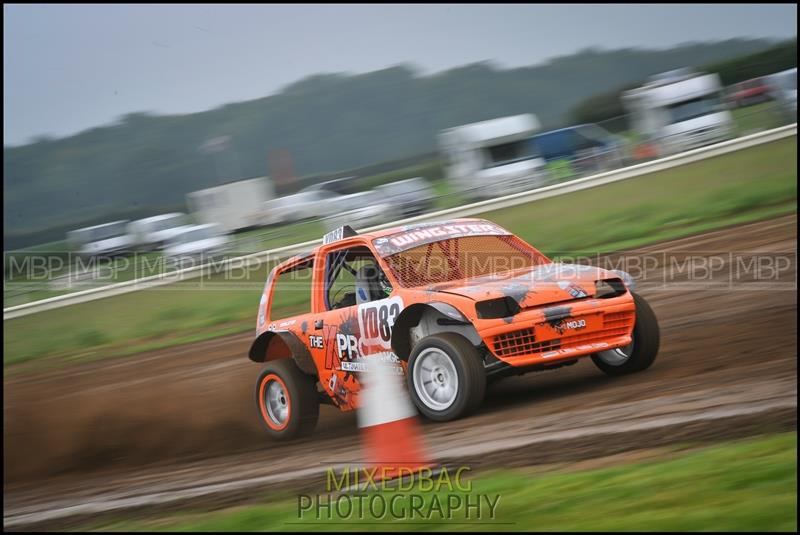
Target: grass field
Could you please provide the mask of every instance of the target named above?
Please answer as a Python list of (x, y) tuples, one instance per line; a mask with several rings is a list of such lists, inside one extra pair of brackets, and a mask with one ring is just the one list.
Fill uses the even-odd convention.
[[(797, 161), (796, 136), (630, 180), (539, 201), (483, 215), (515, 232), (541, 250), (550, 254), (569, 254), (613, 251), (729, 225), (797, 211)], [(268, 266), (263, 266), (237, 281), (220, 282), (219, 277), (206, 281), (189, 281), (44, 312), (4, 322), (4, 365), (28, 363), (17, 371), (92, 359), (132, 354), (136, 352), (255, 328), (256, 311)]]
[(396, 519), (376, 507), (374, 516), (367, 511), (361, 520), (355, 514), (338, 516), (334, 507), (331, 520), (323, 509), (320, 518), (308, 510), (300, 519), (297, 496), (263, 494), (263, 504), (234, 507), (210, 512), (198, 508), (144, 518), (121, 519), (83, 525), (84, 530), (233, 531), (333, 530), (386, 531), (440, 531), (457, 529), (475, 531), (797, 531), (797, 433), (786, 433), (711, 446), (664, 448), (648, 460), (632, 462), (617, 461), (609, 466), (578, 470), (566, 468), (502, 470), (480, 473), (470, 480), (472, 489), (467, 492), (452, 492), (446, 487), (438, 493), (416, 490), (382, 491), (386, 502), (401, 493), (406, 496), (396, 499), (402, 504), (412, 501), (411, 493), (421, 497), (422, 503), (447, 503), (448, 496), (485, 496), (496, 502), (493, 519), (485, 507), (479, 520), (475, 508), (468, 519), (463, 509), (455, 510), (451, 521), (441, 520), (450, 512)]

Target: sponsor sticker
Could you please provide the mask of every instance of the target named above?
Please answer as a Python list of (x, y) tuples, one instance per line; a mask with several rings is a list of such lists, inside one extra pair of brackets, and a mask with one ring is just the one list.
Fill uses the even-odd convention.
[(351, 361), (341, 361), (341, 369), (345, 371), (362, 373), (371, 372), (376, 362), (380, 361), (391, 364), (391, 370), (396, 374), (402, 374), (404, 373), (398, 357), (394, 353), (386, 352), (385, 353), (377, 354)]
[(394, 254), (417, 246), (452, 238), (472, 236), (494, 236), (511, 235), (508, 231), (492, 223), (478, 221), (474, 222), (449, 222), (415, 226), (406, 228), (401, 232), (385, 237), (372, 240), (377, 252), (383, 256)]

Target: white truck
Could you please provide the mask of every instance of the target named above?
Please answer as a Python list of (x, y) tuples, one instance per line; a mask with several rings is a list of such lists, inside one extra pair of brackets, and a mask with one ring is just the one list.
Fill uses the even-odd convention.
[(331, 191), (311, 187), (291, 195), (280, 197), (266, 203), (262, 211), (264, 215), (262, 222), (266, 224), (287, 224), (310, 219), (324, 219), (328, 221), (339, 221), (341, 217), (352, 217), (352, 220), (345, 220), (345, 224), (367, 226), (390, 220), (401, 215), (401, 209), (395, 209), (396, 199), (389, 199), (376, 190), (341, 195)]
[(177, 234), (183, 231), (189, 224), (188, 217), (183, 213), (178, 212), (158, 215), (134, 221), (128, 224), (127, 229), (128, 233), (131, 237), (133, 244), (137, 249), (144, 250), (157, 250), (163, 247), (167, 241)]
[(722, 98), (723, 87), (717, 74), (702, 74), (685, 68), (670, 71), (650, 77), (642, 87), (625, 92), (622, 99), (631, 119), (631, 126), (644, 142), (653, 145), (659, 154), (671, 154), (710, 144), (730, 138), (734, 132), (734, 121)]
[(67, 232), (67, 241), (72, 251), (83, 257), (112, 256), (129, 253), (133, 245), (132, 237), (127, 233), (128, 220), (120, 220), (107, 223), (79, 229)]
[(184, 268), (190, 265), (200, 265), (218, 258), (230, 251), (232, 244), (230, 239), (218, 224), (203, 224), (182, 227), (181, 231), (170, 237), (164, 245), (163, 255), (176, 265)]
[(274, 186), (268, 177), (258, 177), (229, 183), (193, 192), (187, 194), (187, 203), (192, 214), (199, 223), (210, 224), (218, 224), (224, 232), (232, 232), (260, 225), (264, 218), (263, 210), (266, 202), (274, 198)]
[(541, 128), (538, 120), (534, 114), (521, 114), (464, 125), (443, 130), (439, 135), (440, 150), (445, 160), (445, 171), (447, 179), (455, 189), (474, 199), (488, 198), (532, 189), (546, 184), (548, 176), (545, 170), (545, 160), (539, 156), (530, 138)]

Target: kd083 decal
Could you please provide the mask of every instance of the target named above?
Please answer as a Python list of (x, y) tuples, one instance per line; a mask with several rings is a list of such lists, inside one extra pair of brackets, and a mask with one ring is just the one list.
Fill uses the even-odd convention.
[(394, 323), (403, 308), (403, 302), (401, 297), (397, 296), (368, 303), (364, 303), (358, 306), (358, 315), (359, 329), (361, 337), (359, 345), (362, 355), (366, 355), (378, 352), (391, 350), (391, 337)]
[(398, 297), (390, 298), (362, 304), (357, 307), (358, 332), (356, 334), (336, 333), (336, 350), (341, 367), (350, 371), (360, 371), (358, 360), (364, 357), (375, 355), (391, 355), (392, 359), (397, 359), (391, 351), (391, 337), (395, 321), (404, 307), (402, 298)]

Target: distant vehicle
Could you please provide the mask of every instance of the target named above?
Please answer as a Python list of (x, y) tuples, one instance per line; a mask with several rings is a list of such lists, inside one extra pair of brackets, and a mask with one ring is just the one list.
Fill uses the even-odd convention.
[(216, 224), (204, 224), (185, 227), (181, 231), (170, 238), (164, 248), (164, 256), (181, 263), (193, 262), (195, 266), (218, 257), (228, 251), (230, 247), (230, 239), (224, 232), (221, 226)]
[(434, 191), (430, 184), (422, 177), (411, 178), (381, 185), (375, 188), (382, 199), (391, 200), (392, 205), (396, 206), (399, 210), (402, 216), (411, 216), (426, 212), (433, 207), (434, 197)]
[(371, 207), (379, 206), (385, 216), (392, 216), (400, 213), (392, 205), (382, 202), (380, 194), (375, 190), (344, 195), (340, 195), (327, 190), (310, 187), (295, 194), (282, 197), (268, 202), (264, 208), (266, 213), (264, 217), (275, 223), (285, 224), (310, 219), (322, 219), (335, 217), (355, 211), (349, 221), (363, 221), (370, 224), (377, 219), (371, 215), (373, 211)]
[(279, 225), (287, 223), (292, 219), (291, 195), (287, 196), (279, 197), (267, 201), (262, 204), (259, 221), (259, 226)]
[(527, 190), (543, 185), (547, 182), (547, 175), (544, 169), (545, 162), (528, 141), (541, 128), (537, 119), (533, 114), (523, 114), (479, 122), (443, 130), (439, 135), (439, 145), (446, 162), (446, 177), (455, 189), (474, 199), (489, 198)]
[(357, 228), (363, 228), (391, 221), (400, 217), (401, 212), (399, 207), (392, 200), (384, 198), (377, 190), (372, 190), (348, 195), (331, 195), (319, 203), (317, 208), (319, 216), (325, 219), (325, 225), (329, 230), (342, 226), (343, 221)]
[(670, 154), (718, 142), (730, 138), (734, 131), (733, 119), (721, 97), (722, 86), (718, 74), (699, 74), (683, 68), (651, 77), (644, 86), (623, 93), (623, 101), (631, 116), (633, 130), (647, 143), (654, 146), (658, 154)]
[(324, 218), (325, 226), (328, 231), (343, 226), (343, 224), (348, 224), (356, 228), (361, 229), (392, 221), (401, 217), (401, 213), (398, 206), (391, 202), (378, 202), (374, 200), (360, 205), (331, 215)]
[(359, 181), (359, 177), (355, 176), (349, 176), (325, 181), (305, 188), (301, 191), (317, 191), (328, 192), (340, 195), (345, 195), (352, 194), (357, 192), (357, 182)]
[(162, 248), (167, 241), (173, 236), (183, 231), (189, 224), (186, 214), (180, 213), (170, 213), (150, 217), (134, 221), (128, 224), (127, 230), (131, 237), (133, 245), (139, 249), (150, 250), (156, 250)]
[(288, 223), (330, 215), (329, 210), (326, 204), (327, 200), (333, 197), (340, 197), (336, 194), (326, 190), (311, 189), (313, 190), (303, 190), (295, 194), (278, 198), (272, 205), (273, 215), (280, 223)]
[(623, 166), (627, 158), (623, 140), (595, 124), (584, 124), (555, 130), (534, 135), (531, 139), (536, 151), (544, 158), (547, 163), (566, 161), (575, 174), (585, 172), (606, 170)]
[(233, 182), (193, 192), (187, 194), (187, 202), (192, 213), (198, 222), (208, 224), (216, 223), (226, 232), (232, 232), (258, 226), (263, 216), (264, 203), (274, 198), (274, 187), (271, 180), (267, 177), (261, 177)]
[(131, 237), (127, 232), (128, 220), (121, 220), (75, 230), (67, 232), (67, 241), (73, 251), (82, 256), (92, 257), (101, 256), (112, 256), (124, 254), (130, 251), (133, 245)]
[(787, 116), (789, 120), (796, 121), (797, 113), (797, 68), (793, 68), (767, 76), (767, 82), (771, 96), (778, 104), (782, 112)]
[(764, 77), (759, 77), (734, 84), (728, 88), (728, 95), (727, 99), (728, 105), (734, 108), (748, 106), (764, 102), (770, 100), (769, 87)]

